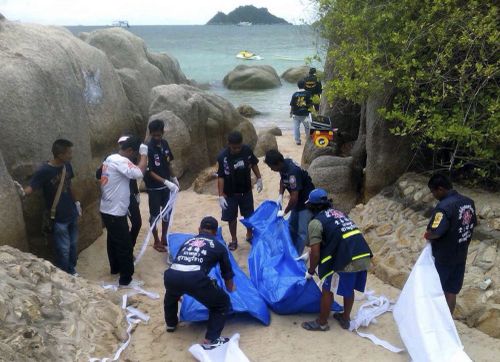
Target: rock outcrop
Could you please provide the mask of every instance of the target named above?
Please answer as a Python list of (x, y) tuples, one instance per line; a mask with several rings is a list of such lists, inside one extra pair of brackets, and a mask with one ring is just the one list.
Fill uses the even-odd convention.
[(249, 118), (251, 118), (257, 115), (258, 115), (262, 113), (256, 110), (252, 107), (248, 105), (242, 104), (244, 105), (241, 105), (236, 108), (238, 112), (239, 113), (243, 116)]
[(224, 77), (223, 82), (225, 86), (229, 89), (254, 90), (275, 88), (281, 86), (281, 82), (279, 77), (274, 68), (268, 65), (255, 65), (251, 66), (245, 65), (238, 65)]
[(152, 102), (149, 110), (150, 120), (161, 119), (166, 123), (166, 131), (165, 136), (171, 146), (176, 159), (173, 163), (174, 170), (178, 176), (185, 176), (192, 181), (198, 172), (215, 163), (217, 156), (222, 148), (226, 145), (226, 138), (228, 133), (234, 130), (240, 131), (243, 135), (243, 142), (254, 148), (257, 141), (256, 133), (252, 124), (238, 113), (231, 103), (219, 96), (188, 85), (172, 85), (155, 86), (152, 91)]
[[(401, 289), (426, 242), (423, 237), (432, 210), (436, 203), (427, 187), (427, 178), (409, 172), (403, 176), (394, 184), (375, 196), (365, 205), (359, 205), (354, 208), (350, 215), (362, 230), (374, 254), (372, 271), (382, 280)], [(479, 217), (480, 224), (474, 231), (473, 240), (470, 246), (463, 289), (458, 296), (455, 317), (464, 321), (471, 327), (475, 327), (493, 337), (500, 338), (500, 316), (499, 312), (500, 290), (500, 200), (491, 194), (480, 192), (476, 192), (458, 187), (458, 191), (472, 198), (475, 202)], [(484, 283), (485, 279), (492, 282)]]
[(269, 132), (264, 130), (259, 132), (258, 135), (257, 143), (255, 148), (254, 153), (256, 157), (260, 157), (264, 156), (266, 152), (272, 149), (278, 149), (276, 138), (273, 134)]
[(305, 66), (293, 67), (288, 69), (284, 72), (281, 74), (281, 78), (288, 82), (292, 83), (296, 83), (300, 80), (305, 78), (305, 77), (309, 75), (309, 71), (310, 67), (303, 65)]
[(82, 361), (94, 357), (110, 357), (116, 348), (127, 337), (125, 317), (119, 305), (120, 300), (111, 301), (109, 295), (99, 288), (87, 282), (83, 279), (70, 276), (47, 262), (8, 246), (1, 246), (0, 251), (0, 318), (2, 322), (0, 326), (0, 359), (8, 361)]
[(26, 185), (38, 164), (52, 156), (50, 152), (53, 141), (58, 138), (66, 138), (74, 142), (74, 153), (73, 164), (76, 176), (73, 182), (73, 188), (84, 209), (80, 224), (79, 247), (84, 248), (94, 241), (101, 232), (98, 210), (98, 188), (93, 177), (95, 167), (105, 154), (116, 147), (116, 139), (123, 130), (134, 130), (135, 126), (127, 99), (120, 80), (107, 56), (101, 51), (76, 38), (67, 29), (14, 22), (3, 20), (0, 32), (0, 120), (0, 133), (2, 137), (0, 149), (8, 176), (2, 176), (0, 196), (9, 203), (0, 203), (0, 215), (9, 215), (8, 226), (1, 224), (4, 230), (0, 236), (0, 244), (22, 245), (25, 241), (12, 239), (14, 231), (18, 238), (27, 235), (29, 242), (29, 250), (40, 256), (49, 257), (46, 239), (40, 238), (42, 201), (41, 195), (30, 196), (24, 204), (25, 231), (23, 231), (23, 221), (20, 216), (21, 200), (13, 195), (12, 178)]
[(181, 70), (177, 61), (166, 54), (155, 54), (148, 51), (143, 39), (122, 28), (98, 29), (86, 35), (84, 39), (89, 44), (103, 51), (111, 61), (123, 84), (124, 89), (134, 112), (138, 128), (143, 132), (147, 123), (151, 99), (151, 89), (158, 85), (188, 82)]

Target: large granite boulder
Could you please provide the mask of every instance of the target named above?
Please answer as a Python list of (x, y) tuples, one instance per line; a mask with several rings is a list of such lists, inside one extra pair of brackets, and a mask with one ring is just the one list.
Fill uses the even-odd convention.
[(281, 86), (280, 78), (274, 68), (268, 65), (255, 65), (251, 66), (245, 65), (238, 65), (224, 77), (223, 82), (228, 89), (235, 89), (254, 90), (275, 88)]
[[(430, 193), (427, 187), (427, 178), (413, 173), (406, 173), (395, 184), (386, 188), (374, 197), (365, 205), (358, 205), (351, 211), (350, 215), (363, 232), (374, 254), (372, 271), (382, 280), (401, 289), (426, 242), (423, 237), (431, 211), (437, 202)], [(479, 218), (479, 226), (474, 229), (473, 239), (470, 245), (463, 288), (457, 298), (457, 305), (454, 316), (459, 319), (493, 337), (500, 338), (500, 316), (499, 312), (500, 292), (500, 224), (495, 222), (500, 219), (500, 199), (493, 194), (457, 187), (459, 192), (472, 198), (475, 202)]]
[(284, 72), (281, 74), (281, 78), (288, 82), (296, 84), (299, 80), (303, 79), (307, 76), (309, 75), (310, 66), (305, 66), (293, 67), (288, 69)]
[(249, 118), (251, 118), (257, 115), (261, 114), (262, 113), (256, 110), (251, 106), (249, 105), (243, 104), (237, 107), (237, 111), (243, 116)]
[(83, 37), (87, 43), (105, 52), (119, 75), (124, 89), (133, 109), (138, 127), (144, 132), (149, 114), (149, 106), (151, 102), (151, 89), (156, 86), (164, 84), (181, 83), (188, 83), (187, 79), (180, 69), (178, 61), (166, 54), (155, 54), (148, 51), (143, 39), (122, 28), (110, 28), (96, 30), (87, 34)]
[(356, 204), (358, 200), (358, 194), (362, 179), (362, 175), (355, 170), (352, 157), (336, 157), (328, 156), (320, 156), (314, 160), (308, 168), (308, 172), (311, 177), (313, 182), (316, 187), (325, 189), (333, 200), (333, 203), (335, 207), (345, 212), (349, 212)]
[(76, 278), (61, 271), (47, 262), (8, 246), (0, 246), (0, 253), (0, 326), (0, 359), (4, 361), (83, 361), (95, 357), (101, 358), (112, 355), (114, 351), (127, 337), (125, 315), (120, 306), (121, 298), (110, 300), (110, 296), (100, 287), (91, 284), (81, 278)]
[(260, 157), (264, 156), (267, 151), (274, 149), (278, 150), (278, 145), (276, 139), (276, 137), (271, 133), (269, 131), (263, 130), (258, 133), (258, 138), (254, 153), (256, 157)]
[[(2, 139), (0, 146), (8, 176), (2, 177), (1, 182), (2, 195), (8, 197), (9, 203), (0, 203), (0, 214), (9, 214), (12, 230), (22, 228), (22, 220), (17, 210), (21, 207), (21, 201), (12, 196), (12, 178), (26, 185), (39, 163), (50, 158), (52, 142), (58, 138), (66, 138), (74, 142), (74, 155), (73, 164), (76, 176), (73, 182), (73, 188), (84, 209), (84, 214), (80, 221), (79, 247), (84, 248), (94, 241), (101, 232), (98, 209), (99, 194), (93, 175), (96, 166), (105, 154), (115, 148), (117, 137), (125, 130), (135, 130), (135, 125), (129, 110), (129, 104), (120, 80), (108, 58), (103, 52), (73, 36), (69, 31), (63, 28), (20, 23), (2, 20), (0, 32), (0, 132)], [(49, 248), (45, 239), (40, 237), (42, 203), (41, 192), (27, 199), (24, 205), (24, 218), (30, 251), (47, 258)], [(14, 245), (19, 245), (20, 241), (8, 240), (2, 241)], [(8, 232), (2, 223), (3, 233)]]
[(301, 165), (303, 168), (307, 169), (313, 161), (317, 158), (321, 156), (333, 156), (337, 155), (335, 144), (331, 142), (325, 147), (317, 147), (311, 139), (311, 137), (307, 137), (303, 152), (302, 154)]
[(155, 86), (152, 91), (152, 102), (150, 108), (150, 121), (154, 119), (162, 119), (166, 124), (166, 131), (165, 136), (172, 148), (175, 158), (173, 164), (174, 170), (178, 175), (192, 181), (198, 172), (215, 163), (217, 156), (226, 143), (227, 134), (233, 130), (239, 130), (243, 135), (243, 142), (254, 148), (257, 141), (256, 133), (252, 124), (238, 113), (231, 103), (221, 97), (209, 92), (187, 85), (172, 85)]

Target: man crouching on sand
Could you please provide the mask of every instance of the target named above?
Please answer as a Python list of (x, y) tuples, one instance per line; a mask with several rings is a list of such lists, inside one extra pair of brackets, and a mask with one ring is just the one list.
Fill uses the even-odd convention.
[(216, 239), (218, 223), (215, 218), (209, 216), (202, 219), (198, 235), (186, 241), (180, 248), (171, 267), (164, 274), (164, 283), (166, 290), (164, 302), (164, 309), (167, 332), (174, 332), (178, 323), (178, 303), (181, 296), (187, 294), (194, 298), (208, 308), (209, 316), (205, 340), (201, 347), (207, 350), (213, 349), (228, 342), (229, 338), (221, 337), (221, 333), (224, 327), (227, 314), (232, 309), (228, 294), (218, 286), (216, 281), (208, 277), (210, 270), (219, 262), (221, 274), (225, 282), (226, 289), (230, 292), (234, 291), (233, 278), (234, 274), (231, 266), (227, 248)]

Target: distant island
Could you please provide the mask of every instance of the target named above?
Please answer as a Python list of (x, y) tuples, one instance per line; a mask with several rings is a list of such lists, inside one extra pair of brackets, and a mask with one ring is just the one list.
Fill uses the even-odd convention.
[(240, 24), (245, 25), (258, 25), (281, 24), (290, 24), (285, 19), (272, 15), (267, 8), (259, 8), (250, 5), (246, 6), (240, 6), (226, 15), (224, 12), (218, 12), (213, 18), (208, 21), (206, 25), (236, 25)]

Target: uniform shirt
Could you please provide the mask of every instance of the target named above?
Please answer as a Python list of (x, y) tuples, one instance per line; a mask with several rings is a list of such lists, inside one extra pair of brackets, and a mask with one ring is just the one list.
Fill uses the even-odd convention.
[(224, 179), (224, 187), (223, 191), (226, 195), (230, 196), (235, 193), (246, 193), (252, 191), (251, 176), (251, 170), (252, 166), (257, 165), (259, 161), (249, 146), (243, 145), (241, 150), (238, 154), (234, 155), (231, 154), (229, 148), (223, 150), (218, 157), (218, 167), (217, 176)]
[(434, 210), (427, 228), (431, 233), (440, 237), (431, 241), (433, 254), (437, 263), (450, 265), (466, 262), (468, 247), (472, 237), (473, 229), (477, 224), (477, 220), (475, 206), (473, 201), (454, 190), (450, 190), (445, 198), (438, 203)]
[(310, 177), (307, 172), (298, 166), (293, 160), (289, 159), (284, 159), (284, 168), (280, 172), (281, 180), (285, 187), (288, 192), (297, 191), (299, 192), (297, 205), (293, 208), (297, 211), (305, 210), (305, 202), (308, 198), (310, 192), (315, 188), (313, 183)]
[(304, 89), (310, 92), (312, 96), (316, 95), (320, 95), (322, 92), (322, 87), (321, 82), (317, 79), (316, 75), (310, 75), (304, 78), (305, 85)]
[[(46, 162), (35, 172), (31, 181), (30, 185), (33, 190), (37, 190), (42, 189), (44, 197), (46, 210), (50, 210), (52, 207), (62, 175), (63, 166), (55, 167)], [(55, 222), (62, 223), (66, 223), (77, 217), (77, 211), (73, 197), (71, 193), (71, 180), (74, 176), (73, 170), (70, 163), (66, 163), (63, 167), (66, 167), (66, 173), (59, 201), (56, 208)]]
[(307, 116), (309, 113), (309, 109), (312, 105), (311, 94), (310, 92), (304, 90), (300, 90), (294, 93), (291, 99), (290, 104), (293, 115), (302, 116)]
[(371, 251), (369, 247), (357, 226), (349, 217), (342, 212), (332, 208), (330, 208), (317, 214), (313, 220), (309, 223), (309, 245), (321, 243), (320, 250), (320, 264), (318, 268), (319, 278), (323, 278), (335, 272), (354, 272), (368, 269), (372, 255)]
[(170, 179), (170, 162), (174, 160), (174, 157), (167, 141), (163, 139), (158, 142), (151, 140), (148, 144), (148, 162), (147, 171), (145, 175), (144, 180), (147, 189), (154, 190), (163, 189), (167, 187), (162, 182), (155, 180), (150, 176), (149, 172), (153, 172), (164, 179)]
[(143, 176), (142, 171), (127, 158), (118, 154), (114, 154), (107, 157), (102, 166), (101, 185), (101, 197), (100, 212), (115, 216), (123, 216), (127, 215), (130, 199), (130, 179), (138, 179)]
[[(137, 181), (136, 179), (130, 179), (130, 185), (129, 183), (130, 189), (130, 196), (131, 198), (140, 193), (139, 190), (138, 186)], [(102, 170), (103, 165), (101, 163), (101, 165), (96, 171), (96, 178), (97, 180), (101, 180)]]
[(199, 266), (201, 271), (207, 275), (214, 266), (219, 262), (222, 279), (227, 280), (232, 279), (234, 275), (229, 258), (228, 251), (224, 245), (211, 235), (205, 234), (200, 234), (186, 241), (180, 248), (174, 260), (174, 264), (190, 266)]

